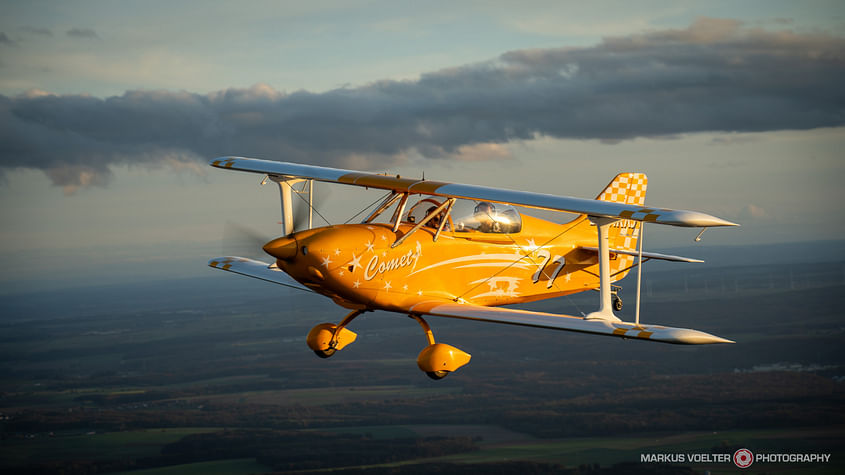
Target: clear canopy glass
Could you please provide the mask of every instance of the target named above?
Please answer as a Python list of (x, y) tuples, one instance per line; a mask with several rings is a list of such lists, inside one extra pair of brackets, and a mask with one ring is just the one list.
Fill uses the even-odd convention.
[[(520, 213), (512, 205), (482, 201), (462, 200), (457, 200), (450, 213), (451, 219), (444, 224), (443, 231), (494, 233), (516, 233), (521, 230), (522, 222)], [(434, 197), (427, 197), (420, 200), (410, 207), (403, 221), (413, 224), (421, 222), (426, 216), (434, 211), (444, 200)], [(442, 213), (425, 223), (432, 228), (437, 228), (442, 218)]]

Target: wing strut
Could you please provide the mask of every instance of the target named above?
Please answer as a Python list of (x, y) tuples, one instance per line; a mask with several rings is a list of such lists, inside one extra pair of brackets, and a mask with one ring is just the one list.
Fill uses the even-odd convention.
[[(282, 235), (287, 236), (294, 232), (294, 225), (292, 203), (292, 186), (306, 180), (298, 178), (283, 177), (274, 175), (268, 175), (269, 179), (278, 184), (280, 193), (281, 208), (282, 214)], [(309, 205), (311, 205), (311, 197), (309, 193)], [(309, 216), (309, 229), (310, 227), (311, 219)], [(266, 183), (266, 178), (262, 183)]]
[(390, 195), (361, 223), (366, 224), (371, 222), (377, 217), (385, 210), (389, 207), (397, 200), (403, 195), (393, 190)]
[(308, 190), (308, 204), (309, 208), (308, 213), (308, 230), (312, 229), (313, 225), (313, 215), (314, 207), (313, 200), (314, 180), (307, 180)]
[(609, 234), (610, 227), (617, 219), (603, 217), (589, 216), (589, 220), (598, 228), (598, 252), (600, 276), (600, 301), (598, 310), (589, 314), (583, 318), (587, 320), (601, 320), (613, 322), (620, 322), (621, 320), (613, 314), (611, 301)]
[(451, 208), (452, 204), (457, 200), (454, 198), (449, 198), (441, 204), (434, 210), (425, 217), (403, 236), (392, 244), (390, 248), (394, 248), (402, 244), (406, 239), (436, 216), (440, 214), (447, 207)]
[(392, 229), (394, 233), (398, 231), (405, 208), (409, 197), (409, 193), (403, 193), (401, 201), (396, 210), (392, 219), (393, 221), (393, 227)]
[(642, 273), (643, 255), (642, 253), (644, 237), (645, 222), (641, 222), (639, 225), (638, 254), (637, 269), (638, 267), (637, 278), (636, 295), (635, 318), (635, 325), (639, 328), (640, 305), (641, 297), (641, 279)]
[(442, 217), (439, 224), (436, 232), (432, 241), (436, 242), (441, 233), (446, 221), (450, 219), (450, 214), (452, 207), (456, 200), (452, 199), (448, 201), (448, 204), (444, 212), (442, 213)]

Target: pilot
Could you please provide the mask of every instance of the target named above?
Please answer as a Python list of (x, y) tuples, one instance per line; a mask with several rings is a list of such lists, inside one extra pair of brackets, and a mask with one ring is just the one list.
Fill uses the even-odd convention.
[[(426, 224), (426, 226), (436, 229), (439, 228), (440, 222), (440, 216), (439, 214), (437, 215), (432, 217)], [(437, 208), (436, 206), (432, 206), (427, 210), (426, 215), (429, 215), (434, 212)]]
[(491, 202), (482, 201), (475, 207), (474, 214), (475, 219), (478, 221), (479, 225), (477, 230), (486, 233), (499, 232), (499, 224), (492, 218), (495, 212), (495, 208)]

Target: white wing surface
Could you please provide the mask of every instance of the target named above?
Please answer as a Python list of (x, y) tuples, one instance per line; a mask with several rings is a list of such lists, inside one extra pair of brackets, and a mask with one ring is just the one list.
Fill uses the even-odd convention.
[[(698, 263), (702, 263), (705, 261), (698, 259), (685, 257), (681, 256), (671, 255), (653, 252), (643, 252), (642, 255), (644, 259), (653, 259), (678, 262)], [(638, 256), (638, 251), (615, 249), (611, 248), (608, 253), (615, 254), (620, 254), (632, 256)], [(598, 253), (599, 249), (596, 247), (581, 246), (580, 249)]]
[(295, 280), (286, 273), (274, 266), (268, 263), (241, 257), (227, 256), (211, 259), (208, 264), (211, 267), (259, 279), (278, 284), (288, 287), (311, 292), (311, 290)]
[(583, 318), (565, 315), (495, 307), (489, 307), (433, 301), (426, 301), (411, 307), (410, 313), (516, 325), (577, 332), (680, 344), (698, 344), (735, 343), (729, 340), (700, 331), (691, 329), (629, 323), (625, 322), (614, 322), (603, 320), (587, 320)]
[(694, 211), (653, 208), (628, 204), (490, 187), (413, 179), (318, 166), (238, 157), (220, 157), (209, 162), (213, 167), (265, 174), (276, 176), (286, 176), (403, 192), (505, 203), (534, 208), (583, 214), (600, 217), (626, 219), (685, 227), (737, 226), (737, 224), (703, 213)]

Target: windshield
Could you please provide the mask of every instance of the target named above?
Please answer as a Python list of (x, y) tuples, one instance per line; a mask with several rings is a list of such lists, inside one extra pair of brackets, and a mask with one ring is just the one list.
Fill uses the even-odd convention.
[(451, 214), (453, 218), (456, 232), (469, 232), (474, 231), (486, 233), (516, 233), (520, 231), (522, 223), (520, 214), (513, 206), (499, 203), (493, 203), (485, 201), (475, 202), (460, 199), (456, 204)]
[[(436, 210), (436, 208), (442, 204), (441, 200), (433, 198), (424, 198), (412, 206), (407, 213), (403, 221), (413, 224), (419, 223), (428, 215)], [(439, 227), (443, 212), (426, 222), (426, 226), (435, 229)], [(443, 231), (451, 231), (448, 221), (444, 225)]]

